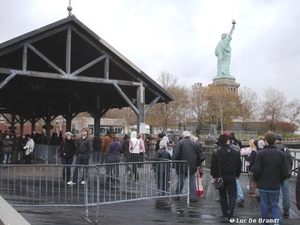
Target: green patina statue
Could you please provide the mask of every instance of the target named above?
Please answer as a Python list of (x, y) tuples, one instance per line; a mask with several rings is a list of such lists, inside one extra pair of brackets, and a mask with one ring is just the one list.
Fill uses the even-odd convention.
[(214, 78), (228, 77), (232, 78), (234, 77), (230, 75), (229, 66), (230, 66), (231, 52), (230, 42), (231, 42), (233, 31), (235, 29), (235, 25), (236, 23), (234, 19), (232, 22), (232, 26), (231, 30), (229, 34), (224, 33), (221, 38), (223, 39), (218, 43), (215, 50), (215, 54), (218, 58), (217, 69), (218, 67), (217, 76)]

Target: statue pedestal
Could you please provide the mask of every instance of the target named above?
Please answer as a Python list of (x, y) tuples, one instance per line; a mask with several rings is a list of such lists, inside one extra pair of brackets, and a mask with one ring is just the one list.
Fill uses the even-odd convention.
[(238, 82), (237, 84), (234, 77), (227, 77), (223, 76), (225, 77), (215, 77), (213, 80), (213, 85), (219, 85), (225, 87), (229, 90), (233, 91), (237, 93), (238, 92), (238, 88), (240, 85)]

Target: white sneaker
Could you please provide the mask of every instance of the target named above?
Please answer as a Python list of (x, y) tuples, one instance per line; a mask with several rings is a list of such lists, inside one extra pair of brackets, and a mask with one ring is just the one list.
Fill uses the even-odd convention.
[(77, 183), (72, 182), (74, 181), (70, 181), (66, 183), (69, 185), (75, 185)]
[(250, 193), (251, 191), (251, 186), (249, 185), (247, 185), (247, 189)]
[(81, 181), (81, 184), (84, 184), (82, 185), (86, 184), (86, 181)]

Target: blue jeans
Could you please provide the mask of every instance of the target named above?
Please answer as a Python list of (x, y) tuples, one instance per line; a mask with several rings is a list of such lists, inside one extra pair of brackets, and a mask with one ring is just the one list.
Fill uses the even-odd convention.
[(283, 197), (282, 205), (283, 209), (284, 212), (289, 213), (290, 205), (290, 201), (289, 184), (289, 178), (288, 178), (286, 179), (285, 179), (281, 185), (281, 186)]
[[(63, 177), (63, 179), (66, 183), (66, 181), (70, 181), (71, 167), (68, 167), (64, 166), (63, 169), (62, 173)], [(73, 161), (73, 157), (70, 157), (66, 158), (62, 157), (61, 160), (62, 164), (65, 165), (71, 165)]]
[[(107, 178), (115, 178), (113, 177), (118, 178), (119, 176), (119, 166), (117, 162), (115, 165), (106, 165), (106, 172)], [(114, 175), (113, 172), (113, 171), (115, 172), (115, 176), (112, 175)]]
[[(76, 158), (76, 165), (89, 165), (89, 156), (88, 154), (84, 154), (79, 156)], [(78, 173), (80, 169), (80, 167), (76, 167), (74, 171), (73, 178), (73, 182), (76, 183), (78, 179)], [(86, 180), (87, 172), (87, 168), (84, 168), (83, 173), (82, 181)]]
[[(272, 212), (272, 219), (276, 219), (279, 220), (279, 224), (281, 225), (282, 223), (280, 214), (280, 210), (278, 205), (279, 201), (279, 191), (274, 191), (270, 192), (263, 190), (259, 189), (260, 197), (260, 202), (262, 219), (269, 219), (269, 206)], [(266, 225), (269, 223), (264, 223), (262, 224)]]
[(236, 184), (238, 180), (235, 175), (230, 175), (232, 176), (222, 176), (224, 184), (224, 188), (223, 189), (219, 189), (219, 193), (220, 199), (221, 208), (223, 215), (227, 215), (228, 210), (229, 211), (232, 217), (234, 212), (236, 202), (237, 194), (237, 186)]
[[(190, 174), (189, 177), (189, 198), (192, 199), (196, 199), (196, 189), (195, 174)], [(182, 191), (184, 184), (184, 180), (187, 176), (187, 174), (183, 173), (177, 174), (178, 176), (177, 186), (176, 189), (175, 194), (180, 194)]]
[(3, 155), (3, 159), (2, 163), (4, 164), (8, 164), (10, 159), (11, 153), (4, 152), (2, 153)]
[(236, 183), (237, 193), (237, 201), (240, 202), (245, 199), (244, 198), (242, 187), (241, 187), (239, 179), (236, 179)]

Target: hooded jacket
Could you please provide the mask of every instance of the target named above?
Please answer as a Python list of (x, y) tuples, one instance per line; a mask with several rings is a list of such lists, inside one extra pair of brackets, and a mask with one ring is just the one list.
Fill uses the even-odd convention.
[(130, 135), (129, 148), (129, 152), (132, 154), (140, 154), (140, 150), (141, 148), (139, 139), (137, 139), (137, 133), (138, 132), (134, 131), (133, 132), (132, 131)]

